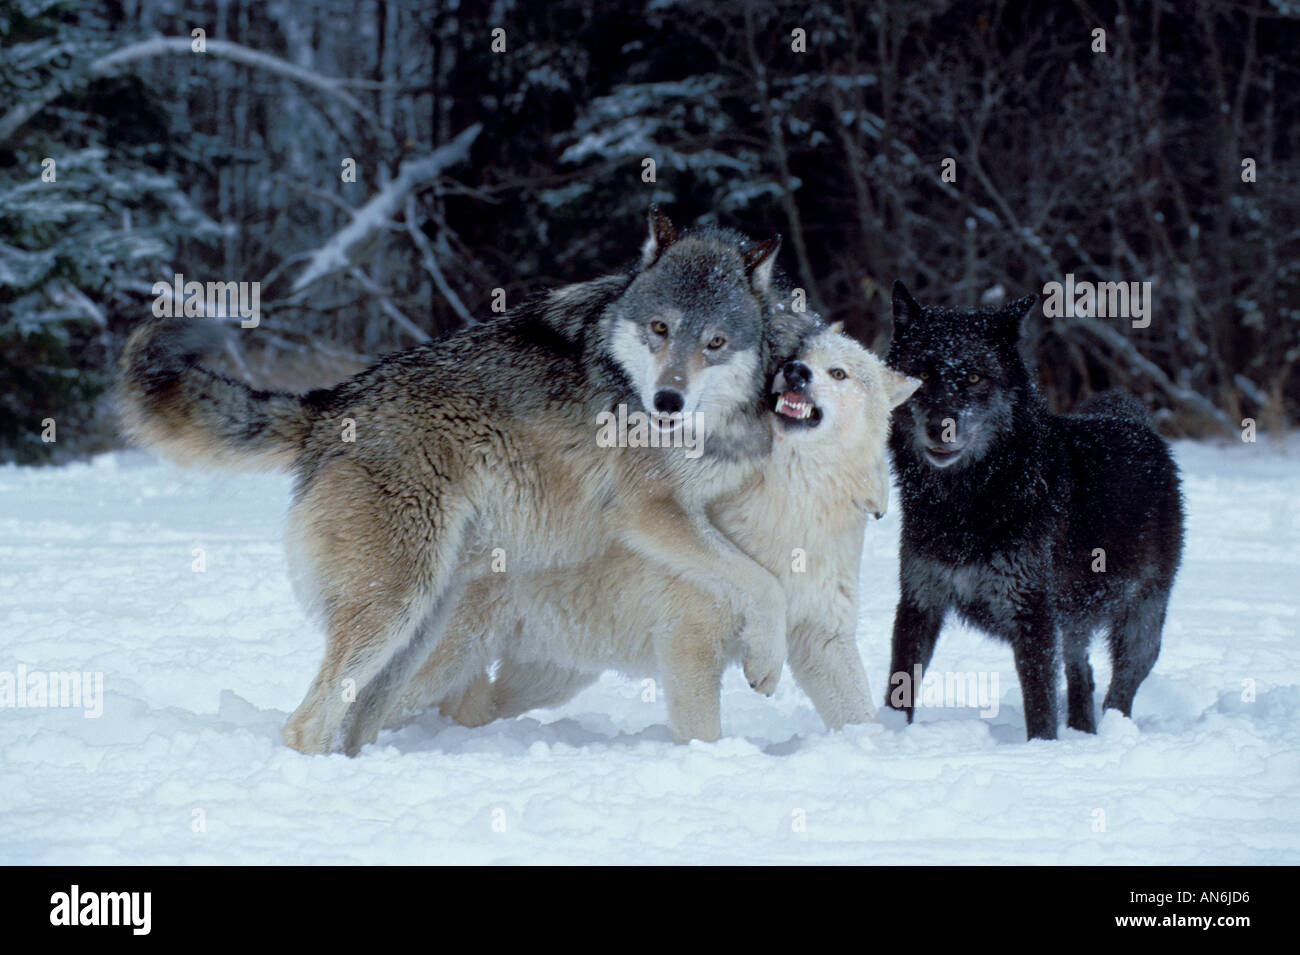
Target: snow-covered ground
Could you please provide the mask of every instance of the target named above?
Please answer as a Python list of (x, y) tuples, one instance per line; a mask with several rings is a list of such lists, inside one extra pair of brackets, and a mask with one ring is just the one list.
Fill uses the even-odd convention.
[[(774, 699), (760, 698), (732, 670), (724, 689), (724, 741), (673, 746), (662, 701), (643, 702), (641, 684), (610, 674), (565, 707), (469, 731), (432, 714), (382, 738), (358, 758), (301, 756), (280, 744), (280, 727), (315, 673), (323, 642), (292, 599), (280, 547), (289, 483), (285, 477), (209, 475), (175, 468), (134, 452), (58, 469), (0, 468), (0, 682), (25, 670), (103, 673), (102, 716), (90, 719), (74, 708), (0, 707), (0, 863), (720, 862), (1200, 864), (1300, 863), (1300, 475), (1300, 447), (1178, 444), (1189, 514), (1188, 551), (1173, 597), (1162, 656), (1137, 696), (1133, 722), (1109, 712), (1095, 737), (1064, 730), (1061, 741), (1025, 743), (1020, 696), (1009, 649), (949, 622), (933, 669), (998, 677), (997, 716), (966, 707), (924, 709), (910, 728), (894, 719), (829, 735), (787, 673)], [(858, 640), (881, 699), (896, 600), (897, 512), (869, 529)], [(1110, 672), (1100, 640), (1093, 653), (1100, 700)]]

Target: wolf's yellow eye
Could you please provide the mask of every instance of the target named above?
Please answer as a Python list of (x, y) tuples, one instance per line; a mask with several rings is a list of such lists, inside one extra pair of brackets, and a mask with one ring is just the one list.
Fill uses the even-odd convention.
[(848, 377), (847, 373), (841, 368), (833, 368), (828, 371), (828, 373), (833, 380), (843, 380)]
[(650, 325), (651, 330), (657, 335), (663, 336), (667, 335), (668, 328), (665, 322), (656, 320), (651, 322)]
[(928, 379), (929, 375), (928, 371), (921, 371), (918, 376), (921, 381), (924, 381)]
[(972, 373), (968, 375), (968, 381), (972, 384), (980, 382), (980, 375), (976, 373)]
[(713, 350), (719, 349), (725, 345), (726, 341), (725, 337), (718, 335), (720, 336), (715, 336), (708, 342), (707, 347), (708, 349)]

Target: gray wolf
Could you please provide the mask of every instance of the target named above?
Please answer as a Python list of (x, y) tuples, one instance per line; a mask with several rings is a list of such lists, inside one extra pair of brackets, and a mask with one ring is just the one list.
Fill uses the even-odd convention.
[[(777, 310), (783, 295), (772, 280), (779, 238), (760, 243), (721, 229), (678, 234), (667, 217), (653, 209), (640, 260), (625, 272), (556, 291), (529, 308), (390, 356), (333, 388), (300, 395), (257, 391), (203, 366), (206, 345), (186, 323), (151, 323), (132, 335), (121, 359), (123, 423), (138, 440), (175, 457), (220, 465), (288, 467), (296, 477), (287, 530), (290, 570), (299, 599), (321, 617), (327, 637), (323, 663), (305, 698), (284, 727), (285, 742), (307, 754), (342, 749), (350, 755), (375, 738), (398, 694), (441, 641), (449, 616), (469, 585), (503, 559), (514, 572), (537, 572), (580, 563), (621, 544), (672, 574), (689, 577), (744, 620), (740, 643), (750, 685), (770, 695), (785, 658), (786, 607), (776, 579), (712, 527), (708, 503), (745, 483), (766, 457), (772, 442), (764, 408), (767, 384), (795, 350), (809, 320)], [(624, 405), (653, 417), (656, 430), (670, 437), (687, 412), (701, 415), (707, 427), (698, 457), (661, 447), (598, 447), (596, 417)], [(436, 673), (447, 693), (474, 676), (481, 661), (448, 658)]]
[[(789, 662), (794, 676), (831, 729), (876, 718), (867, 678), (856, 644), (858, 573), (867, 519), (886, 510), (890, 484), (885, 444), (890, 412), (920, 384), (889, 370), (865, 348), (833, 326), (811, 337), (774, 379), (771, 400), (772, 454), (747, 484), (713, 503), (716, 527), (780, 581), (789, 609)], [(576, 566), (533, 575), (508, 573), (478, 579), (469, 589), (434, 657), (473, 656), (498, 663), (493, 676), (484, 669), (461, 695), (440, 700), (439, 662), (421, 670), (403, 696), (402, 716), (441, 702), (445, 714), (469, 726), (564, 702), (607, 669), (661, 680), (675, 739), (715, 740), (721, 735), (719, 686), (724, 667), (737, 657), (737, 620), (691, 580), (666, 573), (623, 546)]]
[(1169, 594), (1182, 552), (1183, 514), (1178, 472), (1166, 445), (1150, 426), (1144, 407), (1133, 398), (1107, 394), (1067, 415), (1050, 414), (1018, 350), (1022, 321), (1037, 304), (1033, 295), (997, 309), (970, 312), (919, 306), (899, 282), (893, 292), (895, 334), (887, 356), (890, 364), (923, 384), (894, 418), (889, 442), (901, 497), (900, 596), (893, 634), (889, 704), (912, 715), (917, 673), (930, 662), (945, 614), (953, 609), (972, 624), (1010, 644), (1023, 695), (1027, 737), (1053, 739), (1058, 735), (1057, 683), (1063, 657), (1068, 691), (1068, 726), (1095, 733), (1094, 684), (1087, 653), (1094, 633), (1106, 629), (1114, 672), (1103, 706), (1130, 716), (1135, 693), (1157, 658)]

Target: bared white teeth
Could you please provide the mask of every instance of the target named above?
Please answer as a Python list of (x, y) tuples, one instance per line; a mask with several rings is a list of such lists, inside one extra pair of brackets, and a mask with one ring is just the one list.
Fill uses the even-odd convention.
[(781, 395), (778, 399), (775, 409), (776, 413), (797, 419), (807, 419), (812, 413), (813, 407), (810, 402), (789, 398), (785, 395)]

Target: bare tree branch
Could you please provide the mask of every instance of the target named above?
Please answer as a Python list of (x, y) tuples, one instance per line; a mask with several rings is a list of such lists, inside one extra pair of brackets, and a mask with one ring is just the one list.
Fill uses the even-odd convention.
[(419, 342), (428, 341), (431, 336), (395, 306), (386, 292), (360, 267), (351, 267), (348, 272), (358, 284), (377, 300), (382, 311)]
[[(279, 58), (229, 41), (206, 39), (206, 53), (291, 79), (321, 92), (345, 105), (354, 112), (369, 126), (375, 127), (373, 115), (344, 88), (344, 81), (319, 74)], [(159, 37), (136, 42), (96, 60), (90, 65), (89, 76), (94, 79), (110, 76), (139, 61), (167, 54), (194, 54), (190, 37)], [(35, 98), (12, 107), (0, 120), (0, 141), (7, 140), (29, 119), (66, 91), (59, 83), (54, 82), (45, 87)]]
[(447, 281), (437, 262), (437, 257), (427, 238), (417, 225), (415, 197), (408, 194), (405, 205), (405, 225), (413, 241), (421, 253), (423, 264), (446, 301), (468, 326), (476, 324), (476, 320)]
[(479, 123), (464, 130), (450, 142), (440, 147), (428, 156), (403, 162), (397, 176), (354, 213), (352, 221), (313, 254), (307, 267), (294, 283), (293, 291), (299, 291), (324, 276), (347, 267), (349, 250), (387, 224), (401, 207), (407, 194), (417, 187), (434, 179), (447, 168), (463, 160), (468, 155), (469, 147), (482, 129)]
[(1129, 365), (1157, 386), (1165, 395), (1176, 403), (1227, 431), (1234, 429), (1234, 423), (1227, 413), (1214, 405), (1202, 395), (1176, 384), (1161, 368), (1141, 354), (1131, 341), (1110, 326), (1091, 318), (1076, 318), (1073, 327), (1084, 329), (1103, 342), (1127, 361)]

